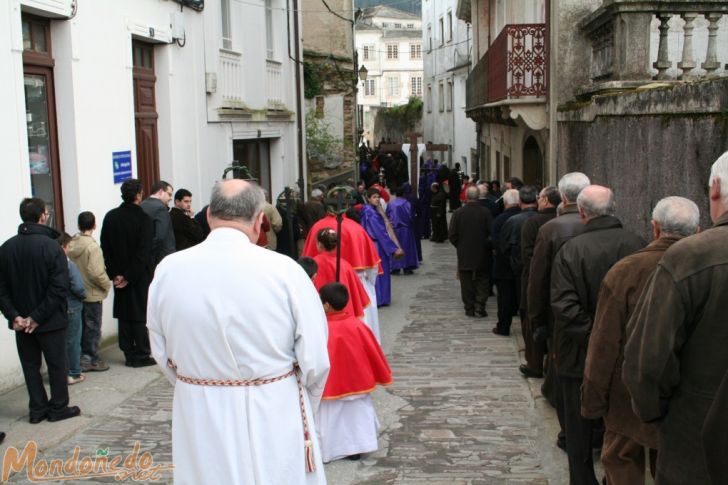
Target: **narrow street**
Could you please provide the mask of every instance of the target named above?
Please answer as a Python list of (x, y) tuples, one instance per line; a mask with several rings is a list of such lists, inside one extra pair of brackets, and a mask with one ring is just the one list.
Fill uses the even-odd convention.
[[(488, 303), (488, 319), (465, 318), (455, 277), (455, 252), (450, 245), (424, 242), (425, 262), (415, 276), (393, 276), (393, 306), (380, 309), (383, 343), (396, 380), (388, 389), (375, 392), (375, 403), (381, 423), (380, 450), (356, 462), (344, 460), (326, 465), (329, 484), (361, 483), (448, 484), (568, 483), (565, 454), (554, 445), (557, 429), (555, 414), (540, 395), (540, 380), (527, 381), (518, 374), (520, 339), (518, 324), (514, 324), (515, 335), (509, 338), (492, 335), (496, 311), (494, 297)], [(114, 346), (104, 352), (113, 369), (105, 373), (90, 373), (85, 383), (71, 387), (71, 402), (82, 407), (83, 417), (58, 423), (27, 424), (25, 388), (8, 393), (0, 410), (0, 425), (9, 435), (0, 452), (9, 445), (22, 447), (28, 439), (35, 439), (44, 458), (68, 459), (76, 446), (81, 446), (81, 456), (94, 455), (99, 450), (109, 450), (109, 456), (129, 453), (138, 439), (142, 451), (151, 451), (155, 464), (171, 463), (171, 387), (156, 369), (125, 369), (120, 352)], [(115, 479), (109, 477), (80, 483), (111, 483)], [(30, 483), (24, 476), (15, 476), (10, 482)], [(171, 473), (163, 473), (160, 483), (171, 482)]]

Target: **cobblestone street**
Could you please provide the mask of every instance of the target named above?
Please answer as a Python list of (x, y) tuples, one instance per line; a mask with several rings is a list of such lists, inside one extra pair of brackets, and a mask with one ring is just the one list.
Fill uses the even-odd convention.
[[(554, 411), (546, 405), (538, 390), (540, 379), (530, 383), (518, 374), (519, 354), (519, 335), (507, 338), (494, 335), (495, 298), (490, 298), (487, 319), (471, 319), (464, 316), (455, 275), (455, 253), (450, 245), (425, 242), (425, 264), (414, 277), (393, 276), (394, 300), (391, 307), (381, 309), (384, 346), (396, 380), (390, 388), (375, 392), (375, 402), (382, 425), (379, 451), (358, 462), (343, 460), (326, 465), (329, 482), (335, 484), (361, 483), (446, 484), (568, 483), (565, 454), (554, 446), (557, 429)], [(85, 427), (74, 432), (55, 446), (43, 450), (43, 457), (65, 459), (72, 455), (75, 446), (80, 446), (82, 456), (109, 449), (109, 456), (129, 453), (137, 440), (141, 442), (141, 452), (150, 450), (156, 463), (171, 463), (171, 386), (159, 375), (109, 412), (93, 414)], [(80, 400), (84, 388), (105, 377), (99, 374), (80, 386), (74, 386), (72, 399), (86, 411), (91, 404)], [(171, 481), (171, 473), (164, 473), (161, 482)], [(100, 479), (99, 483), (115, 482), (112, 477)], [(37, 432), (49, 423), (31, 428)], [(30, 483), (17, 475), (18, 483)]]

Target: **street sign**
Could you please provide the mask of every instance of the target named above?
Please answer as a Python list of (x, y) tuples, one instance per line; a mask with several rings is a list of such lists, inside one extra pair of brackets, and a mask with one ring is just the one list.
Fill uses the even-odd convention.
[(113, 183), (116, 184), (121, 183), (132, 177), (132, 172), (131, 151), (119, 151), (117, 152), (112, 152), (113, 176)]

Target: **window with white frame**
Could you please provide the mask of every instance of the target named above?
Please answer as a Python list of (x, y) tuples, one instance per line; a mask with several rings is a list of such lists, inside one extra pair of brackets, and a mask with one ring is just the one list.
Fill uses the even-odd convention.
[(413, 43), (415, 44), (410, 44), (410, 59), (420, 59), (422, 58), (421, 51), (421, 44), (417, 43)]
[(222, 47), (225, 49), (232, 49), (231, 27), (230, 22), (230, 0), (221, 0), (221, 19)]
[(266, 38), (266, 47), (267, 59), (274, 59), (275, 54), (274, 43), (273, 21), (273, 17), (272, 0), (265, 0), (265, 16)]
[(399, 78), (396, 76), (387, 76), (387, 97), (397, 97), (400, 95), (400, 91)]
[(444, 18), (440, 16), (439, 21), (439, 31), (440, 45), (444, 45), (445, 34), (444, 25)]
[(446, 101), (446, 107), (447, 111), (452, 111), (453, 101), (453, 84), (451, 80), (448, 80), (447, 84)]
[(375, 96), (376, 94), (376, 79), (367, 79), (364, 83), (364, 95), (367, 96)]
[(411, 95), (416, 96), (422, 96), (422, 76), (412, 76), (410, 79), (410, 89)]
[(387, 28), (389, 27), (389, 23), (388, 22), (384, 22), (381, 24), (383, 28)]
[(362, 49), (363, 56), (363, 60), (375, 60), (377, 56), (376, 55), (376, 46), (372, 44), (367, 44), (369, 45), (364, 45)]
[(438, 101), (439, 111), (442, 112), (444, 111), (444, 99), (445, 101), (444, 85), (442, 81), (439, 82), (438, 91)]
[(427, 110), (428, 113), (432, 112), (432, 104), (433, 100), (432, 95), (432, 86), (428, 84), (427, 89), (427, 96), (426, 100)]
[(400, 23), (394, 23), (394, 28), (396, 29), (400, 29), (402, 28), (402, 24)]
[(447, 41), (450, 42), (453, 40), (453, 20), (452, 11), (448, 11), (447, 14), (447, 32), (448, 34)]
[(412, 23), (408, 23), (407, 25), (407, 29), (414, 29), (414, 24)]
[(431, 52), (433, 47), (432, 31), (432, 27), (429, 23), (427, 27), (428, 48), (428, 52)]
[(398, 44), (387, 44), (387, 59), (390, 60), (397, 60), (398, 58)]

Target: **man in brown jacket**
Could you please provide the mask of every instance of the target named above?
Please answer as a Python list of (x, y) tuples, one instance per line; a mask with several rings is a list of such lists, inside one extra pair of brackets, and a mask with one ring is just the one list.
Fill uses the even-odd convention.
[(601, 284), (593, 327), (589, 341), (581, 395), (581, 413), (584, 418), (591, 419), (604, 418), (606, 428), (601, 457), (608, 485), (636, 485), (645, 483), (645, 447), (650, 449), (651, 471), (654, 477), (657, 445), (657, 428), (653, 425), (643, 424), (633, 412), (629, 395), (620, 376), (623, 362), (625, 328), (640, 295), (665, 251), (678, 239), (697, 233), (699, 221), (699, 211), (696, 203), (681, 197), (668, 197), (658, 202), (652, 214), (653, 242), (643, 249), (621, 260), (610, 269)]
[(598, 298), (599, 287), (605, 275), (616, 262), (642, 248), (645, 244), (638, 236), (622, 228), (622, 224), (614, 215), (616, 209), (613, 192), (604, 186), (592, 185), (580, 192), (577, 201), (580, 217), (585, 225), (584, 232), (564, 244), (553, 261), (551, 284), (551, 304), (554, 316), (553, 337), (556, 369), (561, 389), (564, 408), (564, 420), (571, 485), (597, 485), (592, 458), (593, 434), (596, 422), (581, 417), (580, 388), (583, 380), (585, 360)]
[[(554, 348), (550, 340), (553, 324), (553, 317), (550, 298), (550, 289), (552, 262), (562, 245), (570, 239), (583, 232), (584, 226), (580, 219), (576, 202), (581, 191), (591, 183), (585, 174), (578, 172), (566, 173), (559, 181), (558, 188), (561, 196), (562, 208), (560, 215), (542, 226), (539, 230), (534, 247), (530, 267), (530, 274), (527, 289), (528, 316), (532, 332), (541, 335), (539, 342), (546, 340), (549, 349)], [(542, 389), (543, 395), (556, 409), (561, 429), (557, 442), (558, 447), (565, 448), (563, 405), (561, 401), (561, 392), (553, 362), (553, 355), (548, 356), (546, 377)]]
[(710, 211), (713, 227), (676, 243), (666, 252), (642, 295), (628, 324), (623, 379), (631, 395), (635, 412), (644, 422), (659, 422), (659, 439), (656, 480), (657, 485), (676, 484), (706, 484), (710, 482), (705, 455), (714, 455), (717, 460), (726, 460), (725, 449), (704, 450), (700, 433), (728, 365), (728, 317), (725, 312), (728, 299), (728, 153), (724, 153), (712, 166), (709, 187)]

